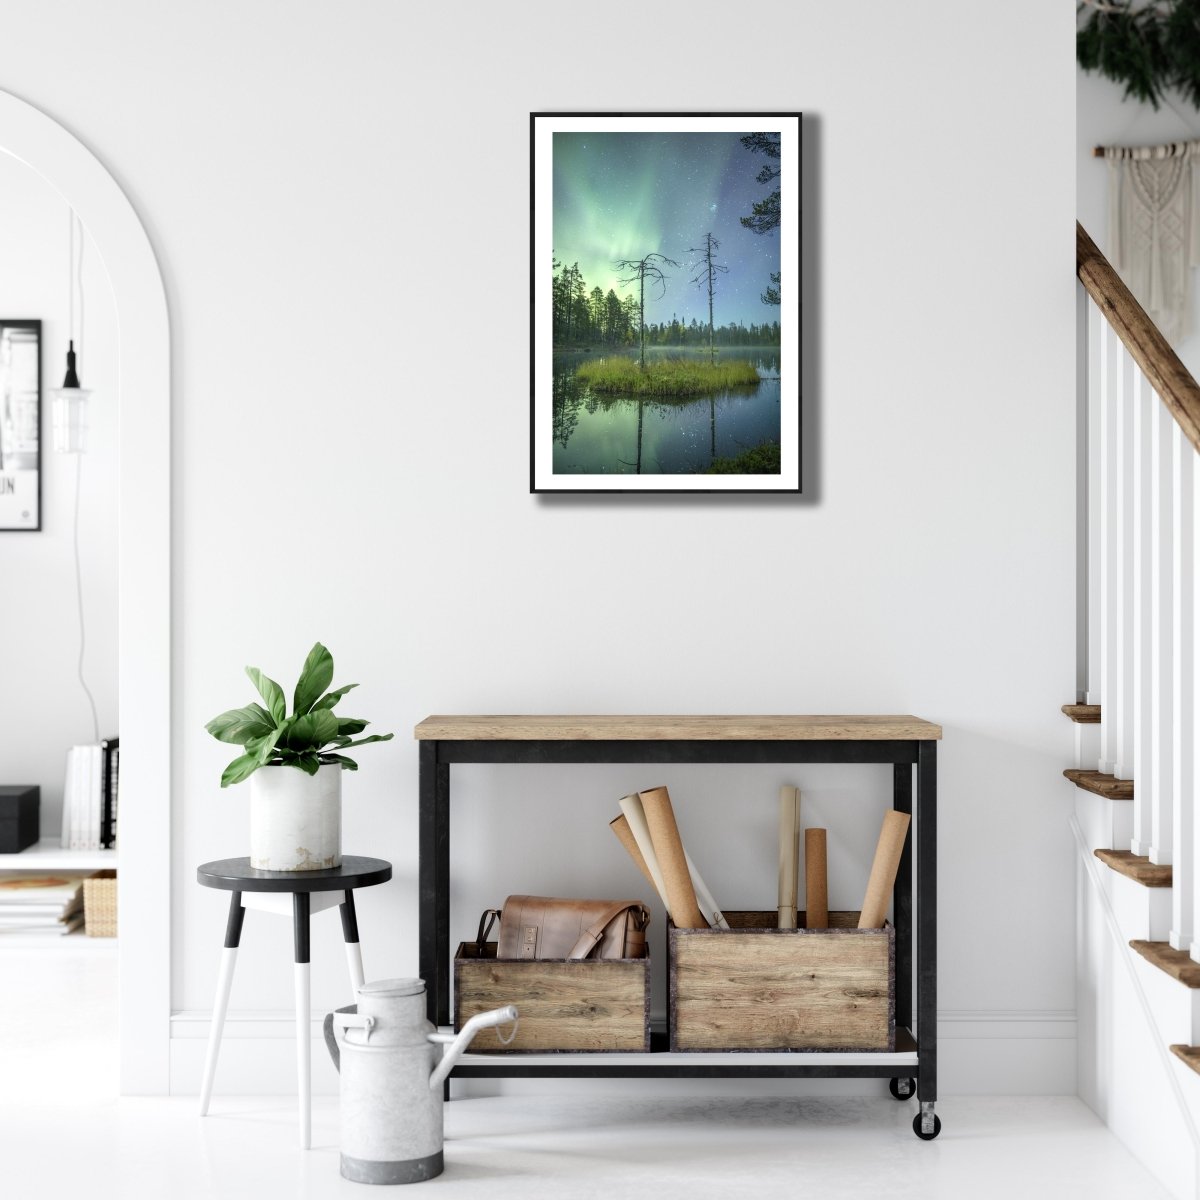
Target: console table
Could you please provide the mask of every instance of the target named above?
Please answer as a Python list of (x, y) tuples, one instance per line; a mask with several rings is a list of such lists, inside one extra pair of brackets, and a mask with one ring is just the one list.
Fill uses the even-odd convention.
[[(936, 970), (936, 753), (941, 726), (910, 716), (455, 716), (430, 716), (414, 728), (419, 747), (419, 968), (426, 985), (428, 1018), (440, 1027), (450, 1025), (449, 835), (450, 769), (453, 764), (612, 763), (836, 763), (892, 765), (894, 808), (912, 815), (912, 830), (902, 858), (892, 901), (896, 940), (896, 1052), (669, 1052), (669, 1040), (654, 1036), (650, 1054), (465, 1055), (452, 1074), (461, 1077), (766, 1077), (869, 1077), (889, 1079), (893, 1097), (907, 1100), (914, 1087), (919, 1104), (913, 1131), (925, 1141), (937, 1136), (941, 1123), (934, 1110), (937, 1090)], [(912, 850), (915, 841), (917, 857), (914, 889)]]

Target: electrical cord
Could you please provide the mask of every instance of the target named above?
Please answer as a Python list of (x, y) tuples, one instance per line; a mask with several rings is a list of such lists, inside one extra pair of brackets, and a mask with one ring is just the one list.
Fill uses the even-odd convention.
[(76, 466), (73, 541), (74, 559), (76, 578), (76, 593), (79, 628), (79, 652), (77, 666), (77, 671), (79, 682), (87, 698), (91, 711), (94, 733), (94, 744), (100, 744), (98, 715), (94, 697), (85, 679), (83, 668), (86, 642), (85, 617), (83, 598), (82, 575), (79, 539), (81, 478), (82, 470), (82, 454), (76, 454)]
[[(76, 452), (75, 493), (74, 499), (73, 546), (76, 586), (77, 611), (79, 628), (79, 651), (77, 665), (77, 677), (90, 707), (94, 733), (94, 744), (100, 744), (99, 722), (95, 700), (84, 676), (86, 633), (79, 534), (82, 466), (83, 452)], [(69, 208), (70, 232), (69, 296), (71, 333), (74, 333), (75, 284), (78, 279), (79, 307), (79, 357), (82, 359), (84, 315), (83, 266), (83, 230), (77, 214)], [(78, 257), (76, 257), (76, 232), (78, 228)]]

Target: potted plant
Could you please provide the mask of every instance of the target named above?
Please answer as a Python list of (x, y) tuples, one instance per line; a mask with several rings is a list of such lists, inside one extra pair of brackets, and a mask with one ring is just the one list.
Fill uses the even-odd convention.
[(250, 779), (251, 822), (250, 859), (253, 868), (278, 871), (321, 870), (341, 865), (341, 771), (357, 769), (357, 763), (343, 751), (372, 742), (391, 740), (393, 734), (374, 734), (354, 740), (370, 723), (360, 718), (339, 718), (331, 711), (355, 683), (329, 691), (334, 669), (333, 657), (324, 645), (316, 643), (308, 655), (295, 688), (290, 716), (282, 687), (255, 667), (245, 669), (263, 701), (222, 713), (206, 724), (207, 731), (221, 741), (241, 746), (245, 752), (226, 766), (221, 778), (222, 788)]

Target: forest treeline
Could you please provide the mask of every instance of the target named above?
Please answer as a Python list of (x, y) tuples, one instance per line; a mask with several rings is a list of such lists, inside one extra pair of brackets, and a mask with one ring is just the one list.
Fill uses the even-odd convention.
[[(577, 263), (568, 267), (556, 262), (553, 280), (553, 341), (556, 346), (633, 346), (639, 339), (639, 302), (636, 293), (618, 297), (612, 288), (606, 293), (598, 286), (588, 289)], [(708, 345), (708, 326), (693, 318), (687, 324), (673, 315), (670, 322), (646, 323), (645, 332), (647, 346), (703, 347)], [(732, 324), (714, 326), (713, 339), (716, 346), (747, 346), (780, 345), (780, 324), (776, 321), (750, 325)]]

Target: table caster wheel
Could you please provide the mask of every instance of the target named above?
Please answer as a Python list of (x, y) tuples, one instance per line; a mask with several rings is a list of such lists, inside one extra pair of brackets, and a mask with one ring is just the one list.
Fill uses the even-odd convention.
[(922, 1116), (919, 1112), (913, 1121), (913, 1130), (917, 1137), (923, 1140), (933, 1140), (940, 1134), (941, 1128), (941, 1122), (939, 1117), (935, 1114), (933, 1120), (933, 1131), (928, 1133), (922, 1131)]
[(892, 1077), (889, 1081), (889, 1091), (893, 1098), (900, 1101), (912, 1098), (915, 1094), (915, 1082), (913, 1078), (900, 1079)]

